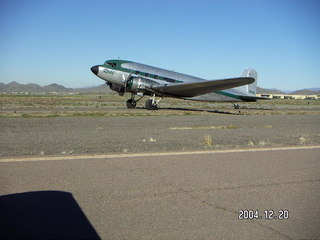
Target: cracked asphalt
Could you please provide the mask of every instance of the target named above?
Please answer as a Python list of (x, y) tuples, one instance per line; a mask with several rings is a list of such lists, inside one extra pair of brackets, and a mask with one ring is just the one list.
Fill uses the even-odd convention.
[[(21, 159), (17, 162), (1, 162), (1, 190), (0, 205), (2, 213), (2, 226), (0, 237), (4, 239), (12, 237), (17, 238), (73, 238), (80, 235), (82, 239), (243, 239), (320, 239), (320, 206), (319, 202), (320, 196), (319, 186), (320, 166), (319, 160), (320, 148), (319, 148), (299, 149), (208, 153), (184, 155), (114, 157), (99, 159), (88, 159), (52, 160), (34, 161)], [(254, 210), (258, 218), (248, 219), (241, 219), (241, 210)], [(71, 194), (74, 203), (56, 197), (56, 193), (46, 191), (57, 191)], [(266, 217), (265, 211), (272, 212), (272, 220)], [(287, 211), (288, 215), (281, 220), (281, 211)], [(72, 216), (69, 209), (79, 208)], [(21, 193), (28, 193), (27, 197)]]

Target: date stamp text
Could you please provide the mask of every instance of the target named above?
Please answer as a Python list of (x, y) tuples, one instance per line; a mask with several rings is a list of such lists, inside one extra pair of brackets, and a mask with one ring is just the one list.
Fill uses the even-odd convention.
[(239, 210), (238, 213), (238, 219), (241, 220), (253, 220), (257, 219), (274, 220), (285, 220), (289, 219), (289, 210), (285, 209), (275, 210), (270, 209), (264, 210), (259, 210), (246, 209), (242, 210)]

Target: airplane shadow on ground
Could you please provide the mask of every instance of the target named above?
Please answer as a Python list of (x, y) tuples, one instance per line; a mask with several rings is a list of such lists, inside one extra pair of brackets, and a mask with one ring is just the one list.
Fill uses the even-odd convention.
[(159, 110), (168, 110), (185, 111), (202, 112), (215, 113), (224, 114), (239, 115), (239, 113), (229, 112), (224, 111), (212, 110), (197, 109), (183, 108), (159, 108)]
[(40, 191), (36, 192), (29, 192), (0, 196), (0, 211), (1, 215), (0, 220), (0, 239), (101, 239), (71, 194), (67, 192), (55, 191)]
[[(261, 108), (246, 108), (234, 109), (233, 112), (225, 111), (214, 110), (200, 109), (183, 108), (173, 107), (162, 108), (160, 106), (158, 110), (168, 110), (185, 111), (201, 112), (216, 113), (221, 114), (238, 115), (243, 115), (242, 110), (254, 110), (269, 111), (273, 109)], [(140, 109), (146, 109), (143, 107), (136, 107)]]

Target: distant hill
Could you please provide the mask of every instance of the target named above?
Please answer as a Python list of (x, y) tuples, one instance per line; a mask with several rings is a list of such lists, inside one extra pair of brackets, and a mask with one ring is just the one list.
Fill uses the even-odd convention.
[(8, 92), (6, 93), (16, 92), (21, 93), (19, 92), (40, 93), (44, 93), (42, 92), (48, 93), (52, 92), (63, 93), (73, 93), (77, 92), (84, 93), (89, 92), (87, 93), (94, 92), (105, 92), (111, 90), (105, 84), (103, 85), (93, 87), (83, 88), (67, 88), (62, 85), (61, 85), (54, 83), (49, 85), (41, 86), (37, 84), (32, 83), (26, 84), (20, 84), (15, 81), (7, 84), (0, 83), (0, 92)]
[(260, 94), (283, 94), (286, 92), (276, 89), (268, 89), (257, 87), (257, 93)]
[(299, 90), (291, 92), (290, 93), (290, 94), (297, 95), (316, 95), (320, 94), (320, 89), (316, 90), (318, 89), (312, 88), (314, 89), (307, 89)]
[(56, 84), (52, 84), (44, 86), (39, 86), (41, 85), (31, 83), (29, 84), (20, 84), (14, 81), (15, 82), (13, 82), (6, 84), (1, 83), (0, 86), (0, 92), (71, 92), (75, 90), (71, 88), (65, 88), (64, 86)]
[(71, 92), (75, 90), (71, 88), (65, 88), (64, 86), (53, 83), (54, 84), (47, 85), (42, 87), (42, 90), (45, 92)]
[(282, 94), (299, 95), (319, 95), (320, 93), (320, 88), (315, 88), (305, 89), (293, 91), (284, 91), (276, 89), (266, 89), (258, 87), (257, 88), (257, 93), (260, 94)]

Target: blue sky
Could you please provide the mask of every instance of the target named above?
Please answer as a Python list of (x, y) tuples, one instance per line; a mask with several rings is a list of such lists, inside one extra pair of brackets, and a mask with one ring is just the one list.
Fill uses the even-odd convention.
[(14, 81), (21, 83), (36, 83), (42, 85), (57, 83), (69, 87), (79, 87), (103, 84), (102, 80), (93, 75), (90, 70), (91, 66), (103, 63), (105, 60), (118, 58), (147, 64), (208, 79), (215, 79), (239, 76), (246, 67), (251, 67), (257, 70), (259, 75), (258, 86), (266, 88), (276, 88), (284, 90), (293, 90), (305, 88), (320, 87), (320, 0), (270, 0), (266, 1), (254, 0), (200, 0), (196, 1), (164, 0), (159, 1), (155, 0), (76, 0), (0, 0), (0, 82), (7, 83)]

